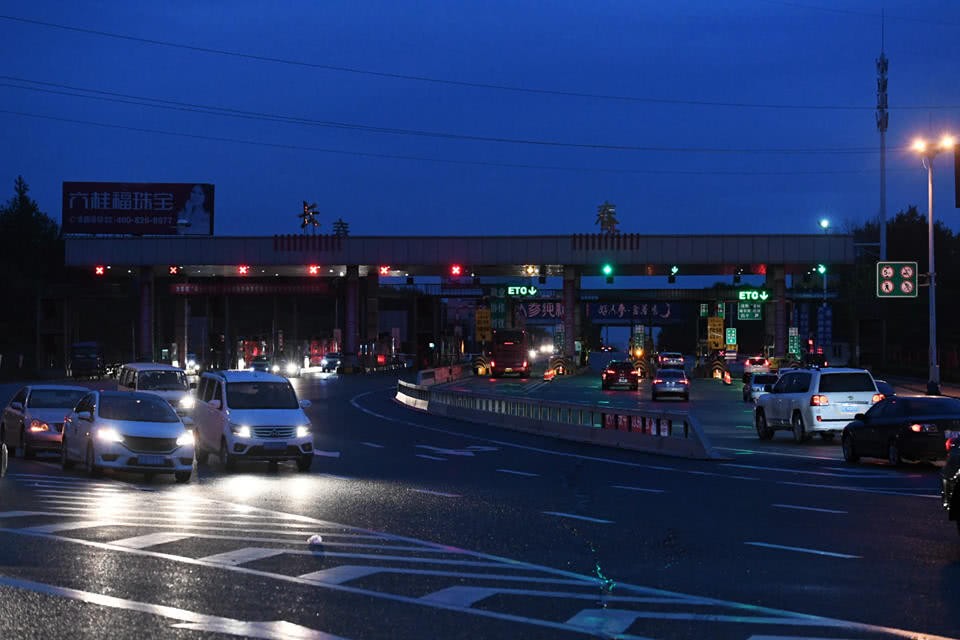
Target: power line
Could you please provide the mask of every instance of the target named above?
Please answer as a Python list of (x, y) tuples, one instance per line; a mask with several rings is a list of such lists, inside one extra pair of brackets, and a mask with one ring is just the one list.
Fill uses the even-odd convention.
[(626, 169), (526, 164), (522, 163), (501, 163), (470, 160), (454, 160), (420, 156), (364, 152), (282, 143), (275, 143), (235, 138), (178, 132), (46, 115), (10, 110), (0, 109), (0, 114), (4, 114), (74, 124), (183, 138), (257, 146), (288, 150), (306, 151), (367, 158), (402, 160), (458, 165), (491, 167), (621, 174), (656, 175), (744, 176), (861, 175), (873, 174), (874, 170), (775, 171), (728, 171), (720, 170), (698, 171)]
[[(863, 106), (816, 104), (803, 105), (780, 103), (764, 103), (658, 98), (548, 89), (493, 83), (472, 82), (412, 74), (386, 72), (347, 66), (318, 63), (179, 43), (112, 32), (0, 14), (0, 19), (14, 22), (139, 43), (262, 62), (375, 77), (463, 87), (531, 94), (637, 103), (713, 107), (797, 110), (873, 111), (875, 106)], [(926, 110), (953, 109), (957, 106), (924, 105), (920, 106), (901, 106), (900, 109), (921, 109)]]
[(642, 145), (619, 145), (592, 143), (577, 143), (548, 140), (527, 139), (472, 135), (446, 132), (386, 127), (334, 121), (327, 121), (190, 103), (98, 90), (75, 87), (56, 83), (36, 81), (0, 75), (0, 79), (59, 88), (65, 90), (58, 90), (0, 82), (0, 87), (4, 87), (45, 93), (172, 110), (233, 117), (376, 133), (425, 137), (465, 141), (502, 143), (564, 148), (615, 151), (744, 154), (772, 154), (795, 155), (834, 154), (872, 154), (876, 151), (871, 147), (832, 148), (734, 148), (712, 147), (673, 147)]

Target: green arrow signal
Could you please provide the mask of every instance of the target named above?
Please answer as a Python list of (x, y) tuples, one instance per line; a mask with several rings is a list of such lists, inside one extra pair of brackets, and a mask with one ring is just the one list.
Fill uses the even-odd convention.
[(533, 286), (532, 286), (528, 288), (528, 294), (532, 296), (537, 294), (538, 292), (537, 288)]
[(762, 291), (759, 295), (760, 299), (765, 301), (766, 300), (768, 299), (769, 295), (766, 291)]

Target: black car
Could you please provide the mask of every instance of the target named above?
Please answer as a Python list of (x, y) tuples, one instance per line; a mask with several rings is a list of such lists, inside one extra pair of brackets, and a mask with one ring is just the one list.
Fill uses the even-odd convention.
[(878, 392), (882, 394), (886, 397), (896, 396), (895, 388), (887, 382), (883, 380), (879, 379), (874, 379), (875, 383), (877, 387)]
[(956, 522), (960, 534), (960, 493), (956, 490), (960, 482), (960, 436), (956, 436), (947, 440), (946, 446), (948, 450), (947, 461), (941, 472), (942, 505), (948, 513), (948, 518)]
[(603, 370), (601, 374), (601, 388), (605, 390), (613, 386), (627, 386), (632, 390), (637, 390), (639, 382), (639, 374), (634, 364), (629, 361), (611, 360)]
[(842, 447), (844, 459), (849, 463), (856, 463), (861, 456), (884, 458), (892, 465), (898, 465), (904, 460), (943, 460), (946, 456), (945, 440), (960, 433), (960, 400), (941, 396), (893, 396), (876, 403), (864, 414), (857, 414), (852, 422), (846, 425), (842, 433)]

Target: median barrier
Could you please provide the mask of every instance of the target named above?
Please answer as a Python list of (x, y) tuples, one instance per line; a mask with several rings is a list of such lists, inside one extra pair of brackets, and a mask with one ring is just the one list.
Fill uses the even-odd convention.
[(417, 375), (417, 384), (423, 386), (430, 386), (436, 384), (441, 384), (473, 375), (473, 370), (469, 366), (458, 364), (428, 369), (419, 371)]
[(723, 458), (713, 450), (697, 418), (687, 412), (607, 407), (462, 392), (409, 384), (401, 381), (398, 385), (396, 399), (405, 405), (437, 415), (561, 439), (678, 457), (701, 459)]

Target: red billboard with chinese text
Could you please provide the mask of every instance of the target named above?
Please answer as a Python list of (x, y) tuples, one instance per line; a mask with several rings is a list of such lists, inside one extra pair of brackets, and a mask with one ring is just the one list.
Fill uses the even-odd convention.
[(62, 231), (67, 234), (199, 235), (213, 235), (214, 223), (214, 185), (203, 183), (129, 183), (95, 182), (63, 182)]

